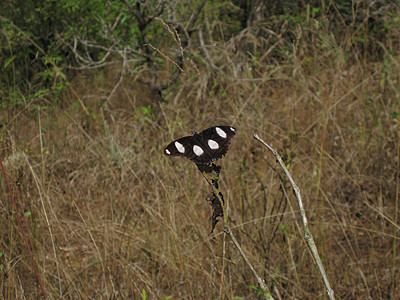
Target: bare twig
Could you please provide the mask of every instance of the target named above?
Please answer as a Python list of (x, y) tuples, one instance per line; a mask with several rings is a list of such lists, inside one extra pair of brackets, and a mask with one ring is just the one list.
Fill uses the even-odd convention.
[(238, 250), (245, 262), (252, 272), (256, 279), (265, 297), (265, 299), (272, 300), (274, 299), (271, 294), (264, 280), (259, 275), (242, 249), (240, 245), (236, 239), (229, 226), (228, 221), (227, 212), (225, 208), (224, 202), (221, 197), (219, 188), (217, 188), (210, 182), (208, 177), (202, 172), (203, 176), (212, 188), (215, 194), (219, 201), (223, 210), (224, 226), (224, 232), (229, 235), (233, 243)]
[(211, 67), (215, 70), (221, 72), (221, 69), (219, 68), (213, 63), (209, 54), (204, 43), (202, 32), (201, 28), (198, 33), (199, 35), (199, 37), (200, 45), (206, 57), (206, 59)]
[[(184, 53), (190, 45), (192, 34), (197, 31), (195, 25), (201, 16), (201, 12), (205, 6), (206, 0), (202, 0), (199, 4), (191, 10), (186, 22), (182, 23), (175, 21), (164, 20), (164, 15), (171, 15), (163, 12), (170, 6), (169, 1), (161, 0), (154, 2), (119, 0), (126, 7), (120, 7), (110, 3), (111, 7), (118, 13), (112, 20), (108, 18), (96, 18), (102, 29), (99, 33), (102, 41), (89, 41), (85, 36), (75, 37), (74, 41), (69, 41), (61, 36), (58, 37), (73, 53), (78, 66), (68, 66), (73, 69), (95, 69), (114, 64), (122, 64), (121, 76), (111, 92), (108, 99), (112, 96), (120, 85), (127, 73), (137, 73), (137, 66), (142, 66), (141, 70), (148, 70), (148, 75), (136, 78), (137, 81), (148, 86), (154, 96), (155, 102), (162, 101), (162, 92), (178, 79), (185, 69), (185, 60)], [(167, 54), (158, 47), (156, 38), (148, 34), (153, 30), (148, 26), (156, 20), (161, 21), (164, 27), (170, 34), (176, 43), (176, 51), (172, 51), (174, 58)], [(133, 16), (133, 21), (137, 29), (134, 40), (126, 45), (118, 33), (122, 18), (129, 15)], [(160, 64), (157, 58), (160, 54), (163, 59), (172, 62), (176, 68), (167, 78), (159, 76)], [(97, 60), (92, 54), (93, 52), (97, 53), (99, 49), (102, 54)], [(176, 8), (173, 8), (173, 16)], [(133, 61), (134, 66), (130, 65)], [(121, 61), (118, 56), (122, 57)]]
[(181, 66), (169, 57), (162, 52), (157, 48), (151, 44), (149, 43), (150, 44), (145, 45), (150, 47), (157, 52), (167, 60), (168, 60), (172, 63), (178, 68), (179, 68), (180, 72), (183, 72), (183, 70)]
[(319, 271), (323, 279), (329, 299), (334, 299), (334, 292), (331, 287), (324, 269), (322, 262), (320, 258), (312, 235), (310, 230), (309, 230), (307, 217), (304, 209), (299, 187), (296, 184), (277, 151), (275, 150), (269, 145), (262, 140), (258, 135), (259, 134), (254, 134), (254, 138), (264, 145), (267, 148), (271, 151), (276, 158), (290, 182), (293, 188), (294, 193), (298, 203), (303, 222), (304, 230), (304, 237), (308, 246), (317, 265)]
[(189, 33), (193, 30), (195, 22), (196, 22), (200, 14), (200, 13), (204, 6), (206, 2), (206, 0), (202, 0), (202, 1), (199, 5), (193, 12), (189, 19), (189, 21), (186, 26), (185, 28)]
[(269, 300), (273, 300), (274, 299), (271, 294), (265, 282), (258, 274), (245, 254), (236, 239), (231, 230), (229, 226), (227, 225), (224, 230), (229, 236), (234, 244), (236, 248), (237, 248), (245, 262), (251, 270), (264, 294), (265, 298)]
[(108, 104), (109, 99), (111, 99), (111, 98), (122, 82), (125, 76), (126, 72), (127, 63), (126, 48), (125, 48), (122, 54), (121, 52), (120, 54), (123, 58), (123, 62), (122, 69), (119, 81), (117, 83), (114, 87), (113, 89), (107, 98), (106, 104), (107, 102)]

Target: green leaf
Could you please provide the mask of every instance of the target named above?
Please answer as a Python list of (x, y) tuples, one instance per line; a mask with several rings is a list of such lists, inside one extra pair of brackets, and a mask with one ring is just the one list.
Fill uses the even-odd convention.
[(263, 292), (261, 288), (257, 286), (250, 285), (250, 288), (254, 290), (259, 294), (263, 294)]
[(5, 69), (13, 62), (16, 57), (15, 55), (11, 57), (12, 58), (7, 59), (3, 66), (4, 70)]
[(142, 289), (142, 299), (145, 299), (143, 300), (147, 299), (147, 294), (145, 289)]
[(399, 112), (392, 111), (391, 113), (390, 111), (390, 114), (393, 120), (400, 118), (399, 117)]

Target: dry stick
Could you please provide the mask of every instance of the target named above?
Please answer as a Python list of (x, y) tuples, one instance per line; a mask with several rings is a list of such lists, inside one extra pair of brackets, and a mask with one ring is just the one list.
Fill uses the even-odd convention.
[(309, 248), (317, 265), (323, 279), (329, 299), (334, 299), (334, 292), (331, 287), (324, 269), (322, 262), (320, 258), (312, 235), (310, 230), (309, 230), (307, 217), (304, 209), (299, 187), (295, 183), (288, 170), (285, 166), (279, 154), (269, 145), (262, 140), (258, 135), (259, 134), (254, 134), (254, 138), (260, 142), (273, 153), (281, 167), (282, 167), (293, 188), (294, 193), (298, 203), (303, 222), (304, 228), (304, 237)]
[(258, 274), (244, 252), (243, 251), (240, 245), (233, 234), (232, 231), (229, 226), (228, 221), (227, 212), (226, 212), (224, 203), (221, 198), (219, 194), (220, 193), (219, 189), (215, 188), (215, 186), (210, 183), (206, 175), (202, 172), (201, 173), (206, 180), (213, 189), (213, 190), (219, 201), (221, 205), (223, 213), (224, 225), (224, 232), (229, 235), (229, 236), (241, 255), (245, 262), (248, 266), (252, 272), (256, 279), (260, 287), (261, 288), (266, 299), (270, 300), (274, 300), (264, 280)]
[(271, 294), (264, 280), (260, 277), (243, 251), (232, 232), (229, 226), (227, 225), (226, 224), (224, 231), (227, 234), (229, 234), (229, 236), (236, 247), (239, 251), (242, 257), (252, 272), (261, 288), (266, 299), (270, 300), (274, 299)]
[(123, 62), (122, 69), (119, 81), (117, 83), (114, 87), (113, 89), (107, 98), (106, 103), (107, 105), (109, 102), (109, 101), (118, 88), (121, 84), (125, 76), (126, 72), (127, 61), (126, 48), (124, 48), (123, 54), (120, 53), (121, 56), (123, 56)]

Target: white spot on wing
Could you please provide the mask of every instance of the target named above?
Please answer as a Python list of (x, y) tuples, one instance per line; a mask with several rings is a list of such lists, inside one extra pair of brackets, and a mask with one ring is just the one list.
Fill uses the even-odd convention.
[(168, 155), (170, 155), (171, 154), (169, 150), (167, 149), (165, 149), (165, 153)]
[(220, 137), (225, 138), (227, 137), (227, 135), (221, 128), (217, 127), (215, 128), (217, 133)]
[(197, 145), (194, 145), (193, 147), (193, 151), (197, 156), (201, 156), (204, 152), (202, 148)]
[(175, 142), (175, 146), (179, 152), (183, 154), (185, 151), (185, 147), (180, 143), (176, 141)]
[(218, 143), (213, 140), (209, 139), (211, 140), (208, 140), (208, 144), (211, 149), (218, 149), (219, 147)]

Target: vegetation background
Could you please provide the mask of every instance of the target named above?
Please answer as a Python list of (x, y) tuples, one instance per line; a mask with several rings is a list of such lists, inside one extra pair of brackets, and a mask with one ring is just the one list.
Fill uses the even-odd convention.
[[(399, 125), (399, 63), (400, 19), (398, 1), (360, 1), (140, 0), (23, 0), (4, 0), (0, 8), (0, 131), (0, 155), (5, 171), (0, 178), (0, 277), (1, 299), (33, 299), (42, 297), (40, 282), (49, 299), (262, 299), (254, 277), (218, 224), (214, 236), (209, 236), (211, 208), (206, 199), (209, 188), (193, 163), (183, 159), (168, 160), (162, 153), (164, 146), (174, 139), (214, 125), (234, 125), (238, 130), (227, 155), (222, 161), (221, 188), (228, 203), (232, 228), (249, 259), (265, 280), (276, 299), (327, 299), (322, 281), (303, 238), (299, 212), (289, 184), (272, 155), (251, 137), (255, 132), (279, 151), (301, 190), (315, 240), (337, 299), (399, 299), (399, 168), (400, 148)], [(24, 233), (34, 254), (35, 265), (24, 240)], [(15, 203), (8, 188), (5, 173), (10, 184)]]

